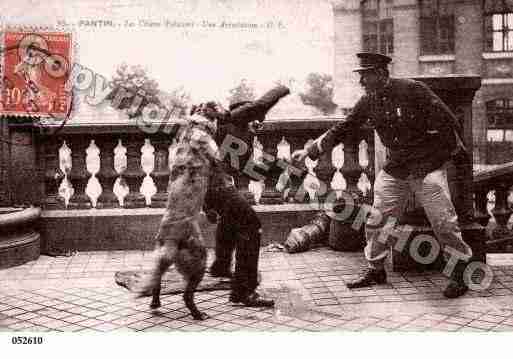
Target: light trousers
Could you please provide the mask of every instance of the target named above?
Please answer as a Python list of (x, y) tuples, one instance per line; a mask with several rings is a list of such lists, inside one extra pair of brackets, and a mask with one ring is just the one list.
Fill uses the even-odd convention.
[(383, 269), (385, 260), (391, 248), (401, 236), (394, 235), (384, 235), (384, 229), (397, 222), (404, 212), (409, 198), (413, 192), (417, 201), (422, 205), (440, 246), (440, 250), (445, 254), (456, 251), (469, 258), (472, 254), (472, 250), (463, 240), (456, 212), (452, 202), (449, 190), (446, 167), (444, 166), (439, 169), (429, 173), (423, 178), (412, 178), (398, 179), (381, 170), (376, 179), (374, 186), (374, 199), (372, 209), (366, 222), (365, 231), (367, 243), (364, 252), (370, 268)]

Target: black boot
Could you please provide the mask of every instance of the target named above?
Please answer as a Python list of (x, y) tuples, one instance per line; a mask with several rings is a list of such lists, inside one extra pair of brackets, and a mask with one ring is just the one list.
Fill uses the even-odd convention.
[(274, 307), (274, 300), (264, 298), (256, 292), (259, 282), (258, 268), (259, 254), (261, 239), (260, 224), (256, 219), (253, 226), (244, 233), (240, 233), (238, 237), (236, 252), (236, 262), (234, 278), (232, 285), (232, 291), (230, 295), (230, 301), (234, 303), (241, 303), (246, 306), (251, 307)]
[(445, 297), (451, 299), (459, 297), (465, 294), (469, 289), (464, 279), (464, 272), (468, 262), (459, 262), (455, 267), (451, 276), (451, 280), (446, 288), (443, 293)]
[(351, 289), (358, 288), (366, 287), (370, 286), (374, 284), (382, 284), (386, 283), (386, 272), (384, 269), (380, 270), (374, 269), (368, 269), (360, 278), (355, 281), (346, 284), (347, 288)]
[(233, 291), (230, 295), (230, 301), (234, 303), (241, 303), (245, 306), (250, 307), (274, 307), (274, 300), (264, 298), (259, 294), (255, 291), (249, 294), (241, 295)]

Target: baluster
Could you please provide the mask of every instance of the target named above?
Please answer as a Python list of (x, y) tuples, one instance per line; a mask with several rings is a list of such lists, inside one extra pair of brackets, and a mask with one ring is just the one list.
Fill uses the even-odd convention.
[(493, 240), (496, 244), (502, 243), (504, 245), (513, 246), (513, 231), (507, 228), (507, 223), (513, 211), (508, 205), (507, 199), (511, 185), (504, 182), (499, 182), (495, 187), (495, 206), (491, 213), (495, 219), (497, 225), (492, 232)]
[(339, 144), (333, 148), (332, 153), (332, 164), (335, 169), (335, 172), (333, 176), (330, 184), (331, 190), (335, 191), (337, 199), (342, 196), (342, 192), (347, 188), (347, 183), (344, 177), (341, 172), (341, 170), (344, 164), (344, 144)]
[[(287, 201), (291, 188), (290, 187), (290, 175), (288, 170), (284, 169), (277, 181), (275, 188), (278, 192), (282, 193), (282, 197), (284, 201)], [(280, 142), (277, 146), (277, 157), (276, 155), (278, 161), (283, 161), (287, 163), (291, 163), (291, 148), (289, 142), (283, 136)]]
[(72, 156), (71, 149), (67, 145), (65, 140), (62, 145), (59, 149), (59, 167), (64, 176), (58, 189), (59, 197), (63, 198), (65, 207), (67, 208), (69, 204), (70, 200), (74, 193), (74, 189), (69, 179), (70, 172), (72, 168)]
[[(307, 169), (304, 163), (292, 163), (291, 169), (289, 169), (288, 187), (288, 201), (294, 203), (302, 203), (307, 201), (305, 188), (303, 187), (303, 183), (306, 178), (307, 173)], [(289, 144), (291, 153), (300, 148), (305, 148), (306, 144), (311, 143), (311, 140), (305, 143), (306, 136), (310, 135), (310, 131), (298, 132), (300, 133), (289, 131), (285, 132), (287, 144)]]
[(125, 146), (124, 147), (120, 138), (114, 152), (114, 167), (116, 172), (119, 176), (115, 181), (113, 191), (117, 198), (121, 207), (125, 207), (125, 199), (129, 192), (128, 186), (124, 177), (124, 174), (127, 168), (127, 150)]
[(140, 194), (138, 190), (142, 181), (144, 174), (141, 167), (141, 159), (140, 150), (142, 142), (140, 139), (135, 138), (131, 138), (126, 145), (127, 147), (127, 168), (124, 174), (129, 190), (128, 196), (124, 199), (128, 208), (133, 208), (142, 207), (144, 204), (144, 196)]
[[(307, 174), (302, 184), (304, 189), (308, 195), (310, 202), (317, 202), (319, 195), (319, 191), (321, 187), (321, 182), (317, 176), (314, 170), (317, 166), (320, 160), (313, 160), (308, 157), (305, 160), (305, 165), (307, 169)], [(314, 140), (310, 139), (306, 144), (309, 144)]]
[(370, 190), (367, 195), (364, 199), (367, 204), (372, 204), (373, 200), (373, 189), (375, 177), (376, 173), (375, 174), (376, 168), (376, 155), (375, 150), (376, 146), (375, 141), (375, 137), (376, 137), (374, 129), (370, 129), (366, 131), (365, 136), (364, 135), (367, 145), (367, 154), (369, 161), (368, 165), (363, 169), (369, 181), (370, 186)]
[(117, 173), (114, 167), (114, 149), (116, 145), (112, 138), (105, 138), (98, 140), (101, 152), (100, 157), (100, 169), (97, 176), (102, 186), (102, 192), (99, 197), (97, 207), (102, 208), (116, 207), (120, 204), (114, 192), (114, 184), (116, 180)]
[(157, 190), (153, 180), (150, 176), (154, 169), (155, 161), (155, 148), (151, 144), (149, 139), (145, 139), (145, 143), (141, 150), (141, 166), (143, 171), (146, 175), (143, 180), (140, 189), (140, 193), (145, 197), (146, 207), (151, 205), (152, 198), (157, 192)]
[(56, 141), (48, 139), (47, 141), (42, 141), (42, 146), (41, 150), (44, 157), (45, 173), (44, 172), (45, 188), (45, 208), (52, 209), (57, 208), (62, 201), (59, 197), (58, 189), (59, 187), (59, 183), (64, 178), (64, 174), (59, 166), (59, 153), (58, 144)]
[[(300, 164), (295, 164), (300, 167), (300, 170), (307, 174), (303, 174), (301, 178), (295, 176), (291, 177), (292, 187), (289, 195), (294, 202), (300, 203), (304, 203), (308, 202), (310, 198), (307, 198), (307, 195), (315, 198), (315, 191), (316, 190), (312, 191), (312, 186), (316, 186), (315, 183), (319, 184), (319, 181), (316, 176), (315, 172), (313, 172), (313, 168), (309, 168), (308, 166), (312, 166), (318, 163), (313, 161), (308, 157)], [(310, 139), (303, 145), (304, 149), (314, 141)], [(311, 194), (307, 193), (310, 189)]]
[[(278, 149), (279, 143), (278, 138), (269, 136), (265, 140), (262, 138), (262, 143), (260, 144), (262, 151), (261, 163), (263, 163), (262, 170), (258, 169), (255, 171), (263, 173), (265, 177), (263, 181), (264, 185), (263, 202), (266, 204), (279, 204), (283, 203), (283, 196), (281, 192), (277, 190), (276, 185), (279, 169), (277, 166), (276, 161), (278, 157)], [(286, 155), (286, 148), (287, 144), (283, 144), (284, 147), (280, 149), (283, 151), (279, 156)], [(290, 148), (289, 150), (289, 159), (290, 157)]]
[(157, 192), (152, 198), (151, 207), (164, 207), (167, 199), (167, 185), (169, 180), (169, 176), (168, 149), (167, 143), (160, 141), (154, 144), (156, 148), (155, 161), (155, 169), (152, 173), (157, 190)]
[(347, 183), (346, 191), (360, 195), (361, 193), (357, 185), (360, 176), (362, 171), (359, 165), (358, 161), (358, 157), (359, 147), (358, 143), (351, 141), (346, 142), (348, 143), (344, 143), (344, 164), (342, 168), (342, 172)]
[[(248, 192), (253, 195), (253, 199), (256, 204), (259, 204), (263, 193), (265, 188), (265, 180), (255, 181), (250, 179), (248, 186)], [(252, 155), (254, 164), (258, 166), (263, 165), (263, 145), (259, 142), (257, 137), (255, 136), (253, 146), (253, 151)]]
[[(336, 174), (336, 168), (333, 163), (341, 164), (337, 161), (340, 161), (340, 148), (334, 153), (339, 159), (333, 159), (333, 150), (327, 152), (318, 159), (317, 167), (316, 165), (315, 170), (315, 174), (319, 182), (319, 187), (317, 196), (323, 203), (326, 199), (331, 190), (338, 191), (331, 187), (331, 182)], [(337, 183), (340, 178), (338, 175), (334, 178), (337, 182), (336, 185), (334, 181), (335, 187), (339, 186), (344, 186), (342, 182)]]
[(89, 196), (93, 208), (97, 208), (97, 201), (102, 192), (102, 188), (100, 183), (96, 175), (100, 169), (100, 150), (96, 145), (94, 138), (86, 150), (86, 169), (91, 175), (88, 181), (85, 189), (85, 193)]
[(496, 203), (496, 199), (495, 190), (490, 190), (492, 191), (488, 191), (487, 196), (487, 212), (491, 215)]
[(86, 169), (86, 151), (89, 141), (82, 136), (78, 136), (71, 141), (71, 151), (72, 165), (69, 177), (74, 187), (74, 193), (69, 202), (69, 206), (73, 208), (86, 208), (90, 207), (89, 199), (86, 194), (85, 190), (88, 179), (88, 173)]
[(368, 177), (365, 170), (369, 165), (369, 158), (368, 145), (366, 141), (362, 140), (359, 145), (358, 162), (362, 170), (361, 174), (358, 181), (357, 186), (363, 194), (364, 198), (368, 199), (372, 186)]
[(253, 199), (255, 204), (260, 204), (261, 199), (265, 188), (265, 182), (263, 181), (255, 181), (251, 180), (249, 181), (248, 190), (253, 196)]
[(486, 227), (488, 223), (491, 216), (490, 215), (487, 208), (488, 202), (488, 198), (487, 196), (488, 192), (488, 188), (479, 188), (475, 190), (475, 219), (481, 226)]

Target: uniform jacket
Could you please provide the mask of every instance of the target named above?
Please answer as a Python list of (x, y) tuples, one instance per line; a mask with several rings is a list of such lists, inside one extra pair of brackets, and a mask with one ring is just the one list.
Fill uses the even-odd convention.
[(462, 146), (455, 133), (461, 133), (459, 121), (451, 111), (434, 92), (421, 82), (408, 79), (395, 79), (391, 78), (380, 92), (365, 95), (357, 102), (352, 111), (345, 120), (338, 123), (320, 137), (307, 149), (310, 157), (315, 159), (323, 152), (330, 151), (333, 147), (351, 137), (361, 135), (361, 127), (365, 125), (375, 129), (388, 150), (387, 159), (384, 170), (394, 177), (405, 178), (411, 175), (415, 177), (423, 177), (428, 173), (439, 168), (451, 158), (451, 154), (455, 151), (458, 145)]

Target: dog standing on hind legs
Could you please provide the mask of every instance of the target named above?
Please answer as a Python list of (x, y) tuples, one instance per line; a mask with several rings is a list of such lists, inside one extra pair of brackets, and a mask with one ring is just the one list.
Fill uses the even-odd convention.
[(206, 263), (207, 255), (198, 221), (204, 202), (210, 174), (218, 158), (218, 148), (213, 139), (216, 129), (216, 119), (207, 116), (207, 109), (198, 109), (196, 114), (191, 116), (186, 124), (182, 126), (177, 135), (178, 143), (170, 154), (172, 161), (170, 171), (166, 209), (156, 237), (155, 262), (150, 276), (143, 285), (139, 297), (150, 291), (152, 295), (151, 308), (155, 309), (161, 306), (160, 300), (161, 282), (162, 276), (173, 263), (180, 274), (181, 273), (186, 283), (186, 287), (183, 295), (184, 301), (194, 319), (202, 320), (208, 317), (205, 313), (200, 312), (194, 303), (194, 293), (202, 279), (206, 270)]
[(180, 224), (175, 223), (174, 228), (180, 230), (184, 233), (191, 231), (189, 238), (178, 240), (178, 243), (172, 240), (167, 239), (157, 243), (157, 253), (156, 266), (153, 273), (154, 283), (152, 291), (152, 301), (149, 308), (156, 309), (161, 306), (160, 298), (161, 284), (161, 277), (166, 272), (170, 265), (174, 263), (177, 270), (183, 277), (186, 285), (183, 297), (186, 306), (189, 310), (194, 319), (201, 320), (206, 319), (207, 315), (199, 311), (196, 306), (194, 300), (194, 292), (205, 275), (207, 254), (201, 235), (197, 221), (187, 221)]

